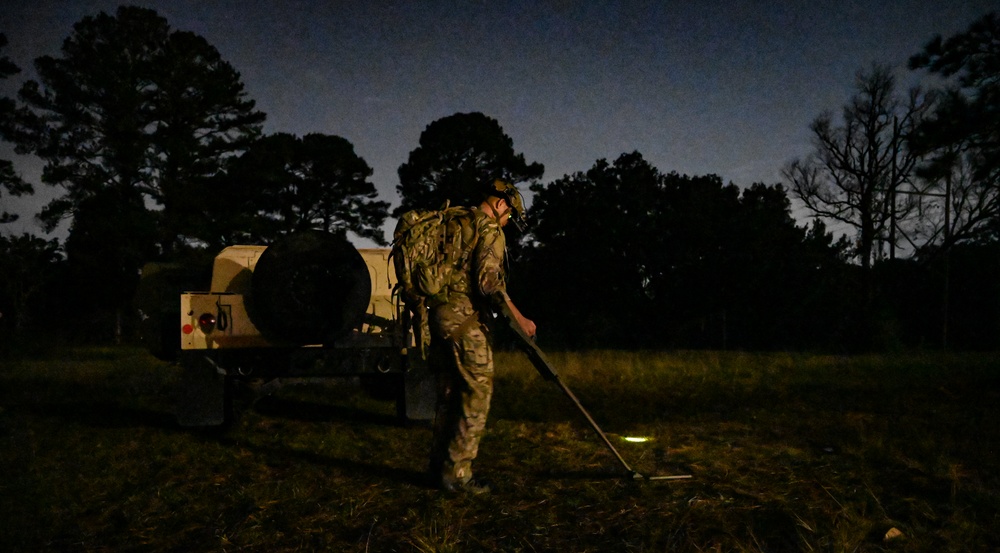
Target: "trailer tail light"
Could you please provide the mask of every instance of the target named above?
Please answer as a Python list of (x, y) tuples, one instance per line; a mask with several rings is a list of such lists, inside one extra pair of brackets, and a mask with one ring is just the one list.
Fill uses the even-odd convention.
[(198, 322), (199, 326), (203, 332), (208, 333), (214, 330), (216, 323), (216, 318), (214, 314), (208, 313), (204, 313), (199, 317)]

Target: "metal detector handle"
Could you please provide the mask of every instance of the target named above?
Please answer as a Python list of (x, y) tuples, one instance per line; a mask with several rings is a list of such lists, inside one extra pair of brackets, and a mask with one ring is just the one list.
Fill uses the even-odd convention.
[(526, 334), (518, 322), (510, 308), (505, 301), (500, 301), (498, 308), (502, 316), (519, 339), (517, 344), (525, 353), (533, 365), (545, 380), (558, 381), (559, 376), (549, 363), (541, 349), (537, 345), (534, 339)]

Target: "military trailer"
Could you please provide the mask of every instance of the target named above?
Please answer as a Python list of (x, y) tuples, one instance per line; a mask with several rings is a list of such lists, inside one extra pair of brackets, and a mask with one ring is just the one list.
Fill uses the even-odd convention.
[(177, 267), (152, 266), (145, 268), (139, 293), (147, 299), (139, 304), (147, 323), (143, 335), (155, 355), (176, 360), (183, 369), (176, 402), (176, 419), (183, 426), (217, 426), (232, 421), (235, 397), (240, 391), (262, 394), (288, 383), (330, 378), (355, 378), (396, 401), (398, 416), (410, 420), (427, 420), (434, 416), (434, 385), (420, 356), (413, 352), (414, 337), (395, 288), (396, 280), (388, 249), (356, 249), (345, 239), (326, 233), (312, 231), (291, 235), (269, 246), (245, 245), (229, 246), (214, 257), (208, 290), (183, 290), (173, 303), (155, 300), (183, 280)]

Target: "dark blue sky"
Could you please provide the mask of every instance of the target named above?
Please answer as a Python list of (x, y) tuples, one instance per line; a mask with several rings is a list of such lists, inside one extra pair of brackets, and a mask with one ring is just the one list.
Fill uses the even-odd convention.
[[(991, 9), (1000, 9), (996, 0), (914, 1), (571, 1), (509, 2), (497, 1), (411, 2), (166, 0), (133, 3), (155, 9), (176, 29), (196, 32), (213, 44), (242, 75), (249, 95), (268, 116), (265, 131), (343, 135), (375, 170), (373, 179), (384, 200), (396, 203), (397, 170), (431, 121), (459, 112), (480, 111), (498, 120), (527, 160), (545, 164), (544, 183), (591, 167), (596, 160), (636, 150), (661, 171), (698, 175), (712, 173), (741, 186), (780, 182), (780, 167), (809, 151), (808, 123), (825, 109), (839, 109), (852, 95), (855, 72), (877, 62), (898, 67), (903, 80), (917, 77), (904, 70), (906, 59), (935, 34), (954, 35)], [(0, 15), (0, 31), (9, 37), (6, 52), (25, 72), (0, 85), (0, 95), (13, 96), (37, 56), (55, 55), (77, 20), (100, 11), (112, 13), (121, 2), (92, 0), (7, 1)], [(40, 232), (30, 221), (38, 203), (55, 192), (42, 184), (34, 202), (3, 200), (23, 213), (24, 223), (7, 230)], [(15, 158), (27, 178), (37, 179), (37, 161)], [(14, 158), (6, 146), (0, 154)]]

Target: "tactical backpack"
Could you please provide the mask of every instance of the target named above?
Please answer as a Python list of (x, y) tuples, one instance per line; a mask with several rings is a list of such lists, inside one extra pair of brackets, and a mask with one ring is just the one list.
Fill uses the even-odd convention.
[(448, 286), (452, 283), (456, 272), (466, 268), (478, 237), (474, 235), (472, 240), (464, 244), (461, 226), (472, 219), (472, 210), (464, 207), (451, 207), (447, 202), (438, 210), (413, 210), (402, 215), (394, 231), (391, 256), (398, 282), (397, 290), (412, 319), (411, 323), (416, 335), (416, 341), (422, 358), (426, 359), (430, 340), (428, 308), (447, 302)]

